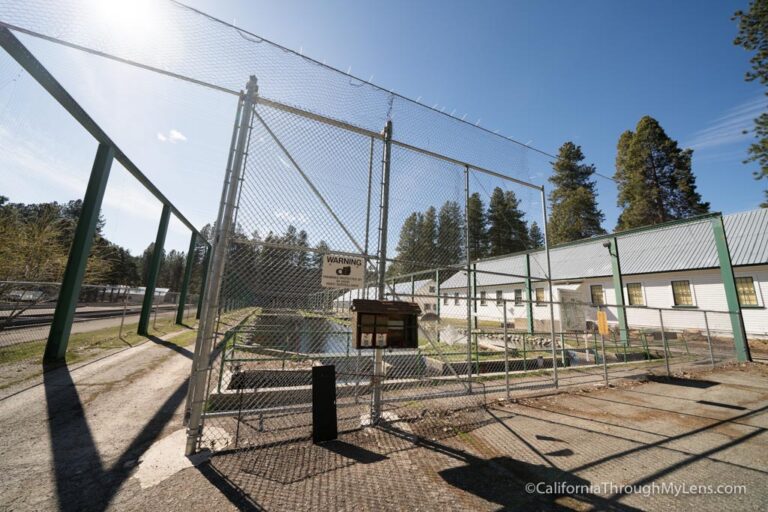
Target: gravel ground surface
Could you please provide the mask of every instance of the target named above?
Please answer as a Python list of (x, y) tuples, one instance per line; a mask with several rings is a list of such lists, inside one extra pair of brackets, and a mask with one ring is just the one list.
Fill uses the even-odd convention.
[(44, 373), (42, 383), (0, 401), (0, 472), (3, 482), (0, 488), (0, 508), (7, 510), (98, 510), (104, 508), (130, 477), (139, 457), (152, 442), (179, 428), (191, 361), (191, 351), (158, 339), (83, 366), (71, 372), (65, 367)]
[[(768, 497), (768, 369), (761, 365), (740, 365), (682, 375), (670, 381), (654, 377), (646, 382), (626, 381), (608, 388), (590, 385), (555, 395), (506, 401), (490, 397), (485, 407), (466, 400), (464, 409), (391, 417), (388, 426), (343, 432), (338, 441), (316, 446), (305, 440), (219, 454), (194, 468), (181, 459), (181, 416), (191, 355), (189, 349), (151, 342), (70, 372), (64, 369), (46, 374), (45, 384), (0, 401), (0, 508), (7, 510), (327, 510), (497, 510), (505, 509), (588, 510), (764, 510)], [(746, 486), (742, 494), (690, 494), (691, 488), (653, 488), (652, 484), (715, 486), (722, 484)], [(161, 465), (164, 459), (179, 471), (164, 476), (161, 468), (141, 468), (142, 464)], [(526, 487), (538, 485), (539, 490), (560, 492), (530, 493)], [(636, 493), (628, 492), (625, 485), (637, 485)]]

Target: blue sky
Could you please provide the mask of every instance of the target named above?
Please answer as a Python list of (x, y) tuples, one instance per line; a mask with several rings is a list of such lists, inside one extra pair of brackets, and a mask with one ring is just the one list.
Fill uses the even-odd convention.
[[(750, 55), (732, 44), (737, 25), (729, 17), (747, 1), (635, 2), (584, 1), (456, 2), (283, 1), (279, 2), (188, 0), (187, 4), (336, 67), (433, 106), (552, 153), (567, 139), (578, 143), (601, 174), (612, 176), (617, 137), (646, 114), (656, 117), (670, 136), (694, 150), (694, 168), (701, 194), (715, 209), (728, 213), (757, 207), (765, 185), (751, 179), (754, 166), (742, 164), (750, 138), (741, 134), (766, 104), (759, 85), (743, 81)], [(230, 97), (28, 38), (22, 39), (128, 153), (197, 226), (214, 218), (235, 104)], [(3, 54), (0, 59), (0, 192), (17, 201), (63, 200), (76, 197), (86, 180), (96, 145)], [(106, 201), (107, 235), (137, 252), (153, 239), (159, 205), (116, 167)], [(618, 215), (615, 186), (610, 180), (598, 178), (599, 203), (606, 215), (605, 227), (612, 230)], [(528, 162), (527, 178), (542, 182), (549, 172), (545, 159)], [(188, 233), (176, 222), (168, 235), (171, 248), (186, 249)], [(532, 221), (537, 214), (535, 197), (523, 194)]]

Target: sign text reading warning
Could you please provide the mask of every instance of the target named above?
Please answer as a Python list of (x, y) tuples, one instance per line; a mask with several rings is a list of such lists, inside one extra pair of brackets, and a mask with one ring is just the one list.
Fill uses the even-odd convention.
[(333, 254), (325, 254), (323, 260), (321, 285), (326, 288), (343, 289), (352, 289), (364, 287), (364, 271), (365, 261), (363, 257)]

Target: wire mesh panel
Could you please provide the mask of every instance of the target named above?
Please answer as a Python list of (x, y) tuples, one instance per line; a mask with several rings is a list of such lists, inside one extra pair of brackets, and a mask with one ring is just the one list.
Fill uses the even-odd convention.
[[(453, 162), (394, 144), (392, 150), (390, 189), (386, 290), (388, 298), (417, 304), (421, 310), (417, 349), (387, 351), (384, 355), (385, 376), (382, 385), (387, 417), (406, 417), (414, 413), (413, 401), (439, 396), (454, 398), (442, 402), (442, 407), (456, 407), (465, 402), (472, 385), (468, 382), (466, 320), (444, 315), (445, 308), (452, 306), (444, 304), (440, 292), (441, 283), (465, 267), (465, 168)], [(393, 130), (398, 136), (397, 124)], [(456, 300), (467, 301), (465, 296)]]
[[(233, 229), (228, 241), (219, 304), (221, 311), (248, 309), (248, 317), (225, 336), (217, 338), (211, 357), (202, 445), (217, 449), (252, 447), (307, 438), (311, 434), (312, 366), (333, 364), (336, 372), (337, 400), (341, 420), (359, 428), (361, 415), (370, 405), (371, 354), (352, 349), (348, 312), (353, 298), (360, 298), (376, 276), (375, 245), (377, 241), (379, 197), (378, 187), (381, 181), (382, 141), (262, 104), (256, 105), (248, 137), (247, 158), (238, 187)], [(325, 288), (320, 284), (324, 255), (358, 255), (365, 258), (364, 285), (356, 290)]]

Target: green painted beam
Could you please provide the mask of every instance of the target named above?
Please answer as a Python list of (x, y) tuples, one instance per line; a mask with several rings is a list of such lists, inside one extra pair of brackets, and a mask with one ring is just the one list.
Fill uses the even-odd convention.
[(609, 244), (608, 249), (611, 257), (613, 288), (614, 286), (616, 306), (620, 306), (617, 309), (617, 315), (619, 326), (620, 338), (625, 347), (628, 343), (628, 326), (627, 322), (625, 304), (623, 292), (623, 284), (617, 239), (617, 237), (613, 237)]
[(191, 230), (197, 232), (196, 228), (139, 169), (95, 121), (88, 114), (42, 64), (13, 34), (8, 28), (0, 26), (0, 46), (15, 60), (85, 129), (100, 143), (112, 147), (114, 152), (114, 159), (124, 166), (126, 170), (154, 196), (163, 204), (169, 204), (176, 218)]
[(531, 273), (530, 270), (530, 254), (526, 253), (525, 256), (525, 268), (526, 276), (525, 283), (528, 302), (526, 304), (527, 330), (530, 335), (534, 333), (533, 304), (533, 295), (532, 282), (530, 278)]
[(722, 216), (711, 219), (716, 249), (720, 266), (722, 280), (724, 285), (729, 314), (731, 321), (737, 360), (742, 361), (752, 361), (737, 291), (727, 239)]
[(176, 324), (182, 324), (183, 320), (188, 293), (189, 283), (191, 279), (192, 270), (194, 263), (194, 259), (197, 239), (197, 235), (193, 232), (191, 235), (190, 243), (185, 264), (185, 269), (181, 288), (179, 297), (179, 301), (176, 318)]
[(207, 280), (208, 270), (212, 248), (210, 244), (207, 244), (202, 264), (201, 281), (198, 300), (196, 315), (196, 319), (199, 320), (200, 318), (202, 307)]
[(104, 194), (114, 156), (114, 150), (111, 145), (99, 144), (83, 201), (81, 213), (76, 227), (55, 310), (43, 359), (50, 362), (64, 360), (71, 330), (73, 320), (98, 220)]
[(147, 336), (150, 317), (155, 293), (156, 283), (163, 257), (163, 252), (166, 235), (170, 217), (171, 209), (169, 205), (164, 205), (162, 211), (156, 238), (152, 252), (146, 286), (137, 333), (143, 336)]

